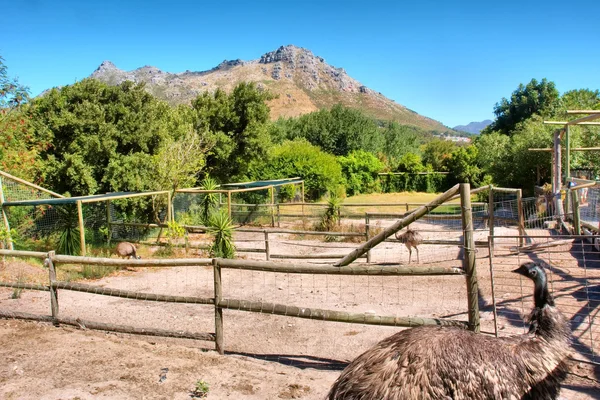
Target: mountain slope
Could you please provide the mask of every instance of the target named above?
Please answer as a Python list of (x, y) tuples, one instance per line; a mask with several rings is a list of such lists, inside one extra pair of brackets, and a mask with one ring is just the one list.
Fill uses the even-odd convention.
[(213, 91), (220, 88), (226, 91), (232, 90), (240, 81), (255, 81), (259, 88), (267, 89), (278, 97), (270, 102), (271, 118), (293, 117), (332, 106), (339, 103), (349, 107), (359, 109), (376, 118), (396, 121), (402, 124), (416, 126), (430, 131), (443, 132), (451, 130), (439, 122), (418, 114), (407, 108), (366, 87), (348, 75), (344, 69), (331, 66), (321, 57), (316, 56), (309, 50), (290, 45), (265, 54), (259, 59), (248, 61), (237, 60), (225, 61), (209, 71), (198, 72), (168, 73), (151, 66), (145, 66), (132, 71), (122, 71), (109, 61), (103, 62), (91, 77), (113, 85), (128, 80), (136, 82), (145, 82), (148, 90), (155, 95), (174, 104), (187, 103), (204, 91)]
[(460, 131), (474, 134), (478, 134), (489, 125), (494, 121), (490, 120), (483, 120), (485, 121), (477, 122), (470, 122), (469, 124), (465, 125), (458, 125), (451, 129), (453, 129), (457, 131)]

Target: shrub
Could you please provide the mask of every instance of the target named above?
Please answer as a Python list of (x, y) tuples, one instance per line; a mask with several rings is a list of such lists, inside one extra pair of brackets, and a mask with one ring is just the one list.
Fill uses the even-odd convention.
[(373, 154), (362, 150), (352, 151), (348, 156), (342, 156), (338, 157), (338, 161), (341, 167), (345, 182), (346, 192), (349, 195), (356, 195), (362, 193), (370, 193), (382, 191), (377, 175), (384, 168), (384, 164)]

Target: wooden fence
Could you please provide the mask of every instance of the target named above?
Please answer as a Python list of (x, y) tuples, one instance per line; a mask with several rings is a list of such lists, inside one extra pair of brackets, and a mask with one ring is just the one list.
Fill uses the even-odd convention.
[[(296, 263), (280, 263), (269, 261), (258, 261), (215, 259), (125, 260), (57, 255), (53, 252), (48, 253), (4, 250), (0, 250), (0, 255), (43, 259), (49, 271), (49, 285), (34, 285), (16, 282), (0, 282), (0, 286), (32, 290), (50, 291), (51, 317), (0, 311), (0, 317), (32, 319), (119, 332), (188, 338), (215, 341), (216, 351), (224, 353), (223, 330), (223, 309), (281, 315), (292, 317), (317, 320), (405, 327), (425, 325), (456, 325), (479, 332), (479, 312), (477, 298), (477, 279), (474, 252), (473, 228), (468, 183), (456, 186), (370, 239), (332, 265), (323, 265)], [(409, 317), (402, 317), (293, 306), (289, 305), (223, 297), (222, 270), (227, 268), (277, 273), (370, 276), (418, 276), (441, 275), (465, 275), (469, 317), (469, 322), (449, 319)], [(349, 265), (374, 246), (444, 202), (448, 198), (460, 193), (463, 222), (465, 256), (461, 266), (445, 267), (362, 265)], [(141, 300), (207, 305), (213, 306), (215, 313), (215, 332), (196, 333), (158, 330), (153, 328), (140, 328), (60, 317), (58, 289)], [(107, 266), (154, 267), (201, 266), (213, 265), (214, 295), (210, 297), (173, 296), (96, 287), (86, 284), (57, 281), (56, 268), (57, 264), (82, 264)]]
[[(369, 265), (353, 265), (341, 268), (330, 265), (264, 262), (260, 261), (216, 259), (125, 260), (57, 255), (53, 252), (48, 253), (23, 251), (0, 250), (2, 256), (33, 258), (43, 259), (49, 273), (49, 285), (41, 285), (13, 282), (0, 282), (0, 287), (8, 287), (18, 289), (49, 291), (51, 315), (47, 316), (27, 313), (0, 311), (0, 317), (35, 320), (102, 330), (134, 334), (195, 339), (215, 342), (217, 351), (223, 355), (224, 350), (223, 335), (223, 309), (281, 315), (307, 319), (388, 326), (411, 327), (425, 325), (449, 325), (467, 327), (466, 321), (434, 318), (402, 317), (364, 313), (355, 313), (333, 310), (293, 306), (281, 304), (222, 297), (222, 269), (238, 269), (279, 273), (342, 275), (367, 276), (416, 276), (439, 275), (461, 275), (465, 272), (459, 267), (416, 267)], [(59, 290), (66, 290), (138, 300), (205, 305), (213, 306), (215, 310), (215, 332), (192, 332), (163, 330), (151, 327), (143, 328), (85, 320), (78, 318), (60, 317)], [(56, 277), (56, 266), (60, 264), (80, 264), (104, 266), (137, 267), (152, 267), (203, 266), (212, 265), (214, 274), (214, 297), (203, 297), (163, 295), (93, 286), (88, 284), (59, 281)]]

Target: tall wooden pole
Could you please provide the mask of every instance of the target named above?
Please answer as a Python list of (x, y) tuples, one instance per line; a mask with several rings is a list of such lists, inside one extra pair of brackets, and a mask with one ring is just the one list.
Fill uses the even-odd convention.
[(404, 227), (417, 220), (449, 199), (459, 191), (459, 185), (456, 185), (437, 197), (426, 205), (420, 207), (404, 218), (398, 221), (355, 249), (333, 265), (340, 267), (348, 265), (363, 255), (371, 249)]
[(557, 130), (554, 134), (554, 169), (553, 184), (553, 203), (556, 215), (559, 223), (562, 221), (564, 212), (561, 198), (562, 178), (562, 165), (561, 142), (561, 131)]
[(86, 255), (85, 232), (83, 214), (82, 209), (82, 204), (80, 200), (76, 202), (77, 206), (78, 217), (80, 234), (80, 248), (81, 256), (86, 256)]
[(462, 223), (464, 243), (464, 251), (463, 266), (466, 276), (468, 303), (469, 329), (475, 332), (480, 332), (480, 326), (478, 300), (478, 286), (476, 269), (475, 246), (473, 231), (473, 225), (470, 192), (470, 185), (467, 183), (460, 183), (460, 192), (462, 219)]
[(566, 126), (565, 135), (566, 146), (565, 163), (565, 178), (563, 182), (566, 185), (570, 177), (570, 153), (571, 149), (570, 136), (570, 126), (568, 125)]

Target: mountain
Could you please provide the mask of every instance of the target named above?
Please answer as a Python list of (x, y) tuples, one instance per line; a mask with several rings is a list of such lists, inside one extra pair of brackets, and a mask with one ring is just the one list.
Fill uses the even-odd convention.
[(415, 126), (429, 131), (442, 132), (451, 130), (439, 122), (421, 115), (370, 89), (348, 75), (343, 68), (337, 68), (330, 65), (321, 57), (316, 56), (309, 50), (291, 45), (263, 54), (259, 59), (248, 61), (237, 60), (225, 61), (208, 71), (195, 72), (187, 70), (181, 73), (168, 73), (151, 66), (145, 66), (132, 71), (122, 71), (109, 61), (104, 61), (90, 76), (113, 86), (127, 80), (146, 83), (147, 90), (156, 96), (174, 104), (188, 103), (199, 94), (206, 90), (212, 92), (219, 88), (229, 92), (241, 81), (254, 81), (259, 88), (267, 89), (278, 97), (269, 102), (272, 120), (281, 117), (293, 117), (308, 113), (340, 103), (348, 107), (359, 109), (369, 115), (379, 119), (394, 120), (402, 124)]
[(477, 122), (470, 122), (469, 124), (465, 125), (458, 125), (451, 129), (453, 129), (457, 131), (460, 131), (474, 134), (478, 134), (485, 128), (493, 122), (492, 120), (483, 120), (485, 121)]

